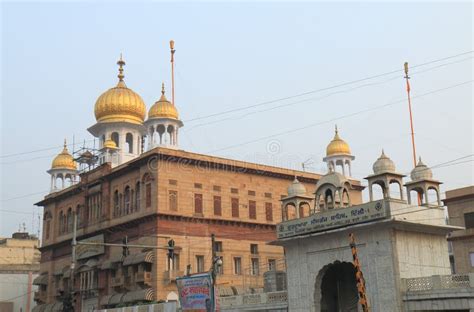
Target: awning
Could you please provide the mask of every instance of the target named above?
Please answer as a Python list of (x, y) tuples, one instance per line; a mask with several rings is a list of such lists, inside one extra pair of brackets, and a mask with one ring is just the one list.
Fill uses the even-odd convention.
[(65, 274), (63, 273), (69, 269), (69, 266), (65, 266), (63, 267), (58, 267), (53, 273), (53, 275), (57, 276), (61, 275)]
[(46, 306), (46, 304), (40, 304), (42, 305), (38, 305), (32, 308), (34, 309), (30, 310), (33, 312), (44, 312), (44, 310)]
[(141, 263), (153, 263), (153, 251), (149, 251), (147, 252), (143, 252), (135, 254), (130, 255), (126, 257), (125, 258), (123, 262), (123, 266), (126, 266)]
[(79, 266), (77, 272), (81, 272), (88, 271), (96, 267), (97, 267), (98, 263), (99, 262), (95, 259), (89, 259), (87, 262)]
[(46, 274), (42, 274), (34, 279), (33, 284), (34, 285), (48, 285), (48, 275)]
[(71, 272), (70, 268), (67, 268), (63, 273), (63, 278), (70, 278), (71, 274)]
[(111, 296), (110, 297), (109, 302), (108, 300), (108, 305), (115, 305), (121, 303), (122, 303), (122, 297), (125, 295), (121, 293), (117, 294), (115, 294)]
[(124, 303), (130, 303), (140, 301), (153, 301), (154, 299), (154, 292), (152, 288), (146, 288), (148, 289), (143, 289), (135, 291), (125, 293), (125, 294), (122, 299), (123, 304)]
[(41, 312), (62, 312), (63, 304), (62, 302), (57, 302), (53, 303), (44, 305), (45, 307), (43, 311)]
[(118, 262), (121, 262), (123, 256), (120, 254), (117, 254), (110, 256), (111, 257), (107, 260), (103, 261), (100, 268), (103, 270), (115, 269)]

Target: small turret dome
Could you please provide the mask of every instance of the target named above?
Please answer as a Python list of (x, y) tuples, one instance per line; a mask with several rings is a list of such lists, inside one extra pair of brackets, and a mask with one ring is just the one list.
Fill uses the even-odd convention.
[(115, 149), (117, 148), (117, 146), (115, 142), (116, 141), (110, 140), (112, 139), (107, 139), (103, 144), (103, 146), (104, 148)]
[(295, 177), (294, 181), (291, 183), (287, 190), (288, 195), (289, 197), (296, 196), (305, 196), (306, 194), (306, 189), (304, 185)]
[(381, 156), (377, 159), (373, 165), (373, 168), (374, 174), (380, 174), (390, 172), (395, 172), (396, 169), (395, 164), (390, 158), (385, 155), (384, 150), (382, 150), (382, 152)]
[(162, 94), (159, 100), (156, 102), (154, 104), (150, 109), (148, 114), (148, 118), (150, 119), (155, 118), (165, 118), (178, 119), (178, 112), (174, 104), (167, 100), (166, 95), (165, 97), (164, 83), (162, 86)]
[(74, 161), (73, 157), (69, 152), (67, 148), (66, 139), (64, 142), (64, 146), (63, 151), (59, 154), (53, 159), (51, 169), (64, 169), (77, 170), (77, 166), (75, 161)]
[(429, 167), (422, 162), (421, 158), (420, 156), (418, 164), (416, 166), (411, 172), (410, 176), (412, 181), (428, 180), (432, 179), (433, 176), (432, 171)]

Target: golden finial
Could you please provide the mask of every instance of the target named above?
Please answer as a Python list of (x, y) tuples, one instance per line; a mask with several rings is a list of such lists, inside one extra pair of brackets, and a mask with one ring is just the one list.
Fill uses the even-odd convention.
[(170, 48), (172, 53), (174, 53), (174, 40), (170, 40)]
[(408, 62), (405, 62), (404, 65), (404, 70), (406, 77), (404, 78), (409, 78), (408, 75)]
[(165, 93), (165, 86), (163, 81), (162, 83), (162, 91), (161, 92), (163, 96)]
[(335, 133), (337, 136), (338, 132), (338, 128), (336, 123), (335, 128)]
[(123, 71), (124, 71), (123, 66), (126, 64), (122, 57), (122, 53), (120, 53), (120, 58), (118, 62), (117, 61), (117, 65), (119, 65), (119, 73), (118, 75), (119, 81), (123, 81), (124, 76)]

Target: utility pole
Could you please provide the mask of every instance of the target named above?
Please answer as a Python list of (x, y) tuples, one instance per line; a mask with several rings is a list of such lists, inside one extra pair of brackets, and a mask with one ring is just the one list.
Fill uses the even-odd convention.
[(212, 282), (212, 286), (213, 302), (211, 303), (212, 309), (213, 312), (216, 311), (216, 302), (217, 302), (215, 294), (216, 294), (215, 289), (217, 272), (216, 271), (217, 267), (222, 265), (222, 260), (221, 258), (216, 256), (215, 239), (215, 235), (211, 233), (212, 263), (211, 272)]
[(369, 304), (367, 299), (365, 285), (365, 280), (362, 272), (360, 267), (360, 263), (358, 258), (357, 249), (355, 241), (354, 234), (350, 232), (349, 237), (350, 242), (350, 246), (352, 253), (353, 259), (353, 263), (356, 273), (355, 273), (359, 298), (359, 303), (361, 304), (363, 312), (370, 312)]

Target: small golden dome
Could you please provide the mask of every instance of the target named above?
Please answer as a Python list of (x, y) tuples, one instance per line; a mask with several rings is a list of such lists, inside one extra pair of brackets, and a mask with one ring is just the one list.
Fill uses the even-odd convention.
[(166, 118), (179, 119), (178, 116), (178, 112), (175, 106), (169, 101), (167, 99), (165, 95), (164, 84), (162, 84), (162, 94), (160, 98), (150, 109), (148, 113), (148, 117), (149, 119), (154, 118)]
[(340, 154), (351, 155), (351, 151), (349, 145), (343, 140), (339, 137), (337, 126), (336, 125), (335, 134), (335, 135), (333, 139), (329, 144), (327, 147), (326, 152), (326, 156), (336, 155)]
[(125, 64), (121, 57), (117, 63), (119, 66), (119, 76), (118, 74), (119, 81), (116, 87), (110, 89), (103, 93), (97, 100), (95, 104), (95, 117), (98, 122), (120, 122), (118, 121), (129, 122), (139, 124), (143, 123), (146, 115), (146, 105), (140, 96), (126, 86), (123, 80), (124, 76), (123, 71), (123, 67)]
[(66, 144), (66, 139), (64, 142), (64, 147), (62, 152), (55, 157), (52, 163), (51, 169), (64, 169), (77, 170), (77, 166), (75, 161), (74, 161), (73, 157), (68, 151)]
[(112, 139), (107, 139), (103, 144), (103, 146), (104, 148), (115, 149), (117, 148), (117, 146), (115, 142), (116, 141), (110, 140)]

